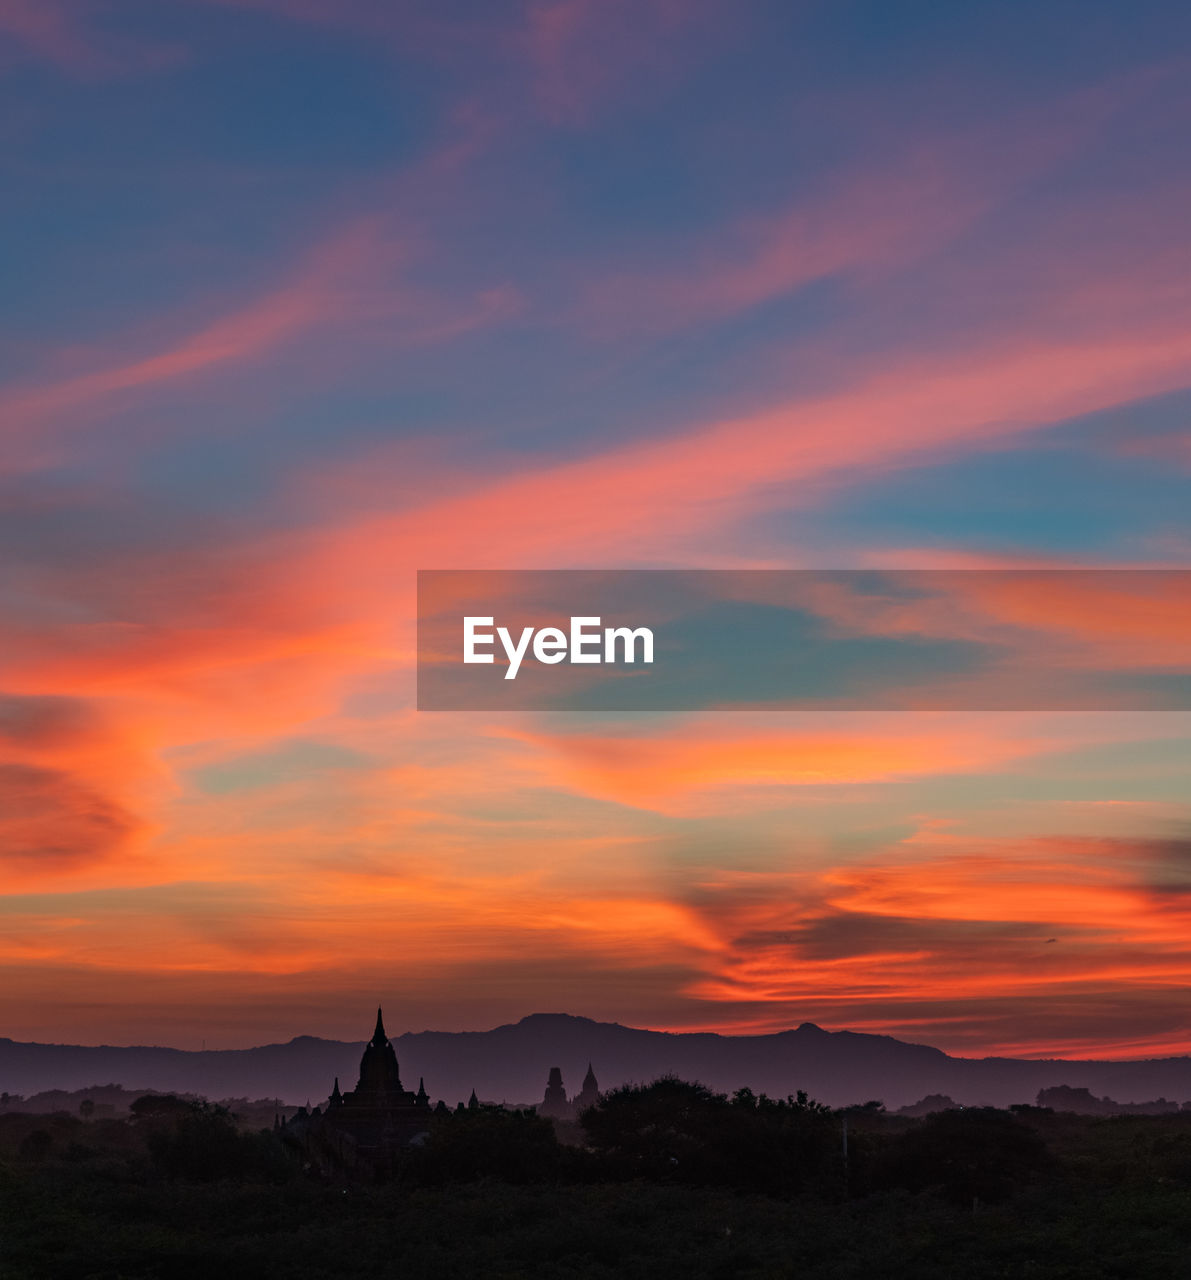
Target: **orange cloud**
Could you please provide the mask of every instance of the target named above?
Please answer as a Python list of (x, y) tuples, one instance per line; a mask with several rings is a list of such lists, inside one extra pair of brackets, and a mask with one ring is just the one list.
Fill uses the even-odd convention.
[(1055, 577), (1028, 573), (960, 575), (958, 593), (1001, 623), (1061, 637), (1061, 650), (1054, 655), (1058, 662), (1102, 666), (1184, 667), (1191, 648), (1191, 584), (1184, 573), (1123, 571), (1111, 572), (1088, 571)]
[(90, 870), (93, 863), (105, 861), (121, 853), (143, 825), (117, 802), (92, 790), (60, 771), (24, 765), (0, 763), (0, 857), (9, 887), (21, 881), (26, 870), (39, 874), (76, 870), (81, 866)]
[[(1191, 848), (1186, 841), (1045, 836), (1010, 840), (971, 839), (929, 828), (878, 857), (827, 870), (780, 873), (727, 873), (698, 892), (699, 910), (725, 943), (711, 970), (686, 988), (693, 997), (751, 1011), (754, 1026), (783, 1025), (791, 1011), (831, 1007), (846, 1026), (906, 1035), (919, 1018), (935, 1043), (978, 1044), (983, 1051), (1016, 1052), (1032, 1046), (1022, 1029), (1049, 1011), (1051, 1026), (1038, 1029), (1055, 1051), (1070, 1037), (1071, 1050), (1103, 1052), (1107, 1045), (1078, 1030), (1080, 1019), (1101, 1016), (1086, 1008), (1088, 995), (1122, 1008), (1191, 980), (1191, 904), (1187, 876)], [(1131, 1043), (1127, 1034), (1115, 1052), (1154, 1052), (1177, 1043), (1165, 1027)], [(957, 1041), (947, 1024), (963, 1024)]]
[[(889, 637), (922, 637), (994, 644), (1004, 649), (998, 665), (1018, 664), (1023, 672), (1056, 682), (1058, 674), (1076, 665), (1090, 668), (1185, 667), (1191, 639), (1191, 574), (1184, 570), (1068, 568), (1061, 573), (1020, 565), (1011, 569), (971, 569), (890, 570), (858, 586), (846, 578), (810, 574), (795, 578), (744, 573), (724, 576), (718, 581), (725, 597), (807, 609), (840, 626), (845, 633)], [(995, 696), (996, 669), (980, 673), (978, 681)], [(1063, 693), (1055, 688), (1056, 705), (1065, 705)], [(888, 554), (881, 559), (892, 566), (897, 562)], [(970, 695), (979, 701), (980, 688), (973, 688)]]
[(737, 717), (718, 715), (699, 719), (681, 718), (675, 724), (648, 732), (602, 736), (592, 732), (552, 735), (537, 729), (509, 730), (509, 736), (538, 748), (542, 782), (582, 794), (679, 816), (735, 811), (761, 803), (790, 803), (789, 789), (891, 781), (994, 769), (1058, 744), (1015, 734), (1015, 727), (952, 717), (933, 723), (927, 717), (897, 724), (876, 717), (814, 723), (795, 729), (771, 722), (751, 725)]

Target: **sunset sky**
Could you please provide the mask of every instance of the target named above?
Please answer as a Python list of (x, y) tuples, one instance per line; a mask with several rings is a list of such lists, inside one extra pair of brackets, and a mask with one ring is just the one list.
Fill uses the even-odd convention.
[[(479, 1029), (549, 1010), (669, 1030), (774, 1031), (806, 1021), (926, 1042), (959, 1054), (1126, 1057), (1191, 1052), (1191, 713), (1175, 711), (694, 711), (679, 713), (418, 712), (414, 707), (415, 571), (446, 568), (1191, 568), (1191, 8), (1181, 3), (698, 0), (0, 0), (0, 1037), (237, 1048), (306, 1034), (361, 1039), (382, 1001), (389, 1031)], [(1127, 653), (1161, 674), (1191, 650), (1191, 629), (1106, 594), (982, 598), (987, 616), (1069, 637), (1110, 665)]]

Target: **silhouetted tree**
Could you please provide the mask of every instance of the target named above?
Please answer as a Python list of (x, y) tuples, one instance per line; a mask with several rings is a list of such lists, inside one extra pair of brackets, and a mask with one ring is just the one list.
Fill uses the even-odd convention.
[(915, 1191), (929, 1191), (953, 1203), (967, 1205), (976, 1200), (996, 1203), (1009, 1197), (1015, 1189), (1054, 1164), (1042, 1136), (1013, 1115), (987, 1107), (935, 1112), (890, 1143), (878, 1172), (878, 1182)]
[(275, 1181), (286, 1177), (290, 1167), (278, 1142), (268, 1133), (242, 1133), (237, 1129), (234, 1118), (226, 1108), (203, 1101), (183, 1103), (182, 1108), (166, 1108), (156, 1114), (157, 1122), (147, 1135), (147, 1146), (155, 1168), (168, 1177), (199, 1181), (236, 1177)]
[(432, 1183), (466, 1181), (490, 1178), (516, 1183), (531, 1183), (555, 1178), (563, 1152), (550, 1121), (529, 1111), (513, 1111), (485, 1105), (434, 1115), (428, 1142), (409, 1153), (406, 1162), (407, 1173), (416, 1180)]
[(130, 1114), (134, 1120), (142, 1120), (158, 1118), (165, 1116), (173, 1116), (187, 1112), (194, 1105), (191, 1101), (169, 1094), (150, 1094), (136, 1098), (129, 1106)]
[(625, 1176), (641, 1176), (653, 1179), (697, 1179), (711, 1169), (708, 1148), (729, 1107), (727, 1095), (715, 1093), (701, 1084), (685, 1082), (673, 1076), (665, 1076), (646, 1086), (627, 1085), (608, 1093), (598, 1105), (584, 1113), (583, 1126), (591, 1146), (607, 1158), (608, 1164)]
[(820, 1174), (830, 1159), (834, 1129), (830, 1109), (809, 1099), (804, 1091), (780, 1101), (742, 1087), (730, 1099), (701, 1085), (666, 1076), (646, 1086), (627, 1086), (613, 1091), (582, 1117), (589, 1144), (601, 1157), (609, 1172), (619, 1177), (638, 1177), (700, 1185), (719, 1185), (777, 1193), (798, 1189)]
[(50, 1133), (44, 1129), (38, 1128), (28, 1133), (21, 1141), (18, 1148), (19, 1155), (25, 1160), (39, 1161), (47, 1155), (53, 1145), (53, 1139)]

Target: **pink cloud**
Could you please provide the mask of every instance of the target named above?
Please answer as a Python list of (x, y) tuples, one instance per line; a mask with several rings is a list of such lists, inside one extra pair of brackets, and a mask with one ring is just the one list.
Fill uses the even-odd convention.
[(1150, 459), (1166, 463), (1172, 463), (1181, 468), (1191, 469), (1191, 431), (1175, 431), (1167, 433), (1151, 433), (1119, 438), (1112, 443), (1112, 450), (1121, 456)]
[(7, 32), (29, 55), (50, 62), (65, 72), (84, 77), (106, 76), (132, 70), (153, 70), (175, 63), (182, 55), (180, 49), (104, 32), (89, 19), (95, 17), (96, 7), (82, 0), (0, 0), (0, 32)]
[[(1182, 68), (1161, 68), (1072, 95), (1054, 104), (1045, 122), (1013, 115), (978, 129), (937, 128), (912, 140), (893, 139), (879, 161), (845, 167), (828, 174), (777, 212), (749, 215), (725, 227), (654, 246), (650, 258), (629, 267), (605, 263), (592, 284), (580, 283), (579, 318), (602, 332), (664, 331), (718, 320), (792, 293), (813, 282), (841, 274), (862, 283), (933, 256), (1041, 175), (1051, 172), (1086, 148), (1108, 121), (1134, 104), (1154, 80), (1179, 73)], [(966, 286), (976, 296), (989, 289), (1006, 270), (1021, 288), (1032, 282), (1019, 280), (1024, 266), (1030, 278), (1063, 269), (1063, 256), (1054, 252), (1055, 242), (1073, 234), (1069, 217), (1059, 227), (1048, 223), (1041, 232), (1045, 243), (1020, 246), (1011, 262), (959, 267), (983, 274)], [(1078, 277), (1061, 279), (1060, 296), (1102, 290), (1104, 281)], [(1139, 210), (1111, 208), (1112, 253), (1121, 256), (1122, 217), (1138, 218)], [(1167, 217), (1174, 238), (1183, 212), (1176, 204)], [(1084, 297), (1084, 305), (1118, 305), (1119, 299)], [(1142, 212), (1152, 242), (1152, 213)]]
[(522, 36), (524, 53), (531, 67), (538, 104), (550, 122), (574, 124), (586, 122), (596, 107), (647, 83), (654, 87), (674, 71), (675, 34), (698, 15), (702, 7), (693, 0), (533, 0), (528, 6)]
[(922, 358), (867, 375), (845, 390), (783, 404), (754, 414), (698, 425), (685, 432), (615, 447), (581, 459), (519, 467), (494, 479), (392, 516), (373, 516), (326, 532), (311, 549), (326, 575), (331, 561), (354, 566), (342, 585), (368, 582), (379, 568), (388, 575), (400, 564), (415, 567), (702, 563), (708, 551), (718, 556), (724, 530), (773, 506), (796, 504), (802, 484), (841, 475), (850, 482), (923, 457), (962, 451), (1031, 432), (1062, 419), (1182, 386), (1191, 354), (1190, 314), (1177, 325), (1048, 339), (1026, 336), (940, 359)]
[[(513, 315), (521, 304), (515, 292), (505, 286), (486, 290), (456, 303), (407, 284), (401, 276), (409, 256), (406, 245), (377, 217), (347, 223), (314, 247), (277, 285), (147, 353), (115, 351), (105, 363), (91, 358), (92, 369), (0, 391), (0, 463), (11, 470), (33, 467), (55, 460), (65, 447), (73, 418), (89, 419), (127, 398), (228, 368), (249, 366), (304, 342), (336, 336), (357, 338), (359, 346), (370, 350), (382, 341), (414, 345), (445, 342)], [(129, 340), (129, 346), (148, 345), (145, 335)], [(331, 358), (325, 343), (313, 358)], [(348, 345), (335, 359), (349, 358), (354, 346)]]

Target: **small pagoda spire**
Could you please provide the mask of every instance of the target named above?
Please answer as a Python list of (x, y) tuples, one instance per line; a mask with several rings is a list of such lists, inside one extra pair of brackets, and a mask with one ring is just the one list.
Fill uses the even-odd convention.
[(424, 1085), (424, 1077), (419, 1077), (419, 1088), (417, 1092), (416, 1098), (418, 1105), (427, 1106), (429, 1102), (429, 1098)]
[(469, 1110), (475, 1110), (479, 1108), (479, 1101), (476, 1093), (473, 1087), (467, 1106)]
[(598, 1090), (598, 1082), (593, 1069), (592, 1063), (589, 1061), (587, 1073), (583, 1082), (583, 1091), (593, 1090)]
[(332, 1093), (329, 1100), (329, 1107), (338, 1107), (343, 1105), (343, 1100), (337, 1075), (334, 1079), (334, 1085)]

